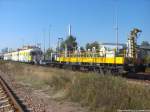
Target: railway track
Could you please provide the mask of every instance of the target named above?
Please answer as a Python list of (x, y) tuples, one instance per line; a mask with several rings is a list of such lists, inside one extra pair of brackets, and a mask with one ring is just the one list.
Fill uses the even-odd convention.
[(148, 73), (149, 72), (145, 73), (129, 73), (125, 75), (126, 78), (133, 79), (146, 81), (150, 81), (150, 72)]
[(18, 101), (17, 98), (11, 89), (0, 75), (0, 112), (26, 112), (22, 105), (19, 103), (19, 99)]

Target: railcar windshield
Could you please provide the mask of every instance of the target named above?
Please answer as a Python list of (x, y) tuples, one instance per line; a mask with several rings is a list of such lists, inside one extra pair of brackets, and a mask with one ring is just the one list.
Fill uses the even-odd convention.
[(31, 50), (30, 55), (36, 56), (34, 55), (42, 55), (42, 51), (32, 51)]

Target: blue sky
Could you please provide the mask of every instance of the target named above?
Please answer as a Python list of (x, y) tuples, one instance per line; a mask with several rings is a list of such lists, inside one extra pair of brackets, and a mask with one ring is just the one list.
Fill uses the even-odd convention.
[(66, 38), (68, 30), (68, 24), (72, 24), (72, 33), (77, 39), (79, 45), (84, 45), (88, 42), (96, 41), (103, 42), (115, 42), (115, 30), (114, 28), (115, 24), (114, 20), (116, 13), (115, 9), (117, 8), (118, 21), (119, 31), (119, 42), (126, 43), (128, 35), (131, 29), (135, 27), (139, 28), (143, 31), (138, 40), (139, 43), (144, 40), (149, 41), (150, 43), (150, 0), (0, 0), (0, 48), (8, 47), (15, 48), (20, 47), (24, 44), (28, 44), (43, 43), (43, 35), (45, 34), (47, 48), (48, 46), (48, 41), (49, 27), (51, 24), (51, 46), (55, 47), (57, 43), (57, 39), (60, 37)]

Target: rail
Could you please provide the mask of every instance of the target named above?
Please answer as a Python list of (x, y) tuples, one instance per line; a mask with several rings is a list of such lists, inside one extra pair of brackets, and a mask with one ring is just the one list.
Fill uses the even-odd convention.
[(25, 112), (21, 105), (19, 103), (15, 96), (15, 95), (11, 89), (2, 77), (0, 75), (0, 112)]

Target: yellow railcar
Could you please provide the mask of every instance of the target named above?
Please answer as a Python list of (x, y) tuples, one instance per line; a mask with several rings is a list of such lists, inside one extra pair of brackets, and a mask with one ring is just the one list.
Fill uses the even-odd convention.
[(57, 57), (56, 61), (57, 60), (59, 62), (67, 63), (65, 62), (72, 63), (88, 63), (103, 64), (124, 64), (125, 62), (124, 61), (124, 57), (95, 57), (97, 58), (93, 57)]

